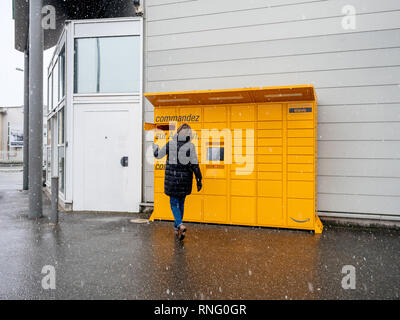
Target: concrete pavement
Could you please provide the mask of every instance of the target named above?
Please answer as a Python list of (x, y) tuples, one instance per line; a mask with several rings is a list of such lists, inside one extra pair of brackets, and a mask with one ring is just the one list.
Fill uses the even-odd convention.
[[(214, 225), (188, 224), (187, 238), (181, 244), (174, 239), (171, 222), (133, 223), (129, 221), (137, 216), (124, 214), (61, 213), (59, 227), (50, 226), (45, 217), (37, 222), (27, 219), (28, 194), (20, 191), (22, 179), (21, 172), (1, 172), (0, 177), (0, 299), (399, 299), (400, 281), (400, 231), (390, 229), (326, 227), (322, 235), (299, 231)], [(54, 266), (56, 289), (43, 290), (42, 285), (42, 268), (47, 265)], [(355, 267), (355, 289), (342, 289), (342, 268), (349, 265)], [(50, 207), (46, 199), (44, 206), (46, 216)]]

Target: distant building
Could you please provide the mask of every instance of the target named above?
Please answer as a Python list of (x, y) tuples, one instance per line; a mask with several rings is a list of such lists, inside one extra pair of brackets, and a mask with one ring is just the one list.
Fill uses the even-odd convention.
[(0, 160), (22, 161), (23, 157), (22, 146), (23, 148), (23, 106), (9, 106), (5, 107), (0, 107)]
[[(22, 162), (23, 160), (23, 143), (24, 139), (23, 130), (23, 126), (24, 110), (23, 106), (6, 106), (4, 107), (0, 107), (0, 160)], [(44, 120), (44, 130), (43, 145), (46, 146), (47, 134), (47, 124)], [(47, 110), (47, 106), (44, 106), (44, 110)], [(46, 157), (44, 157), (44, 165), (45, 163)], [(46, 151), (44, 147), (44, 152)]]

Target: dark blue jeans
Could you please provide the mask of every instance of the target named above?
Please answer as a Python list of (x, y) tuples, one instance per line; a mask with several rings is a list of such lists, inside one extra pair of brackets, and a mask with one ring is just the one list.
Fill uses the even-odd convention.
[(184, 207), (185, 197), (180, 198), (170, 197), (170, 203), (172, 212), (175, 220), (174, 227), (175, 230), (178, 230), (179, 226), (183, 223), (182, 222), (184, 211)]

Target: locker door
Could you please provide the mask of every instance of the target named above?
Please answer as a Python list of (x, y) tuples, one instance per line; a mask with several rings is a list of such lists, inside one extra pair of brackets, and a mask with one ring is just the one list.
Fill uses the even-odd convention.
[(257, 143), (257, 154), (256, 158), (257, 174), (257, 193), (258, 197), (257, 202), (257, 221), (259, 225), (274, 226), (281, 226), (285, 224), (286, 215), (283, 204), (284, 190), (283, 173), (285, 169), (283, 165), (284, 155), (284, 138), (283, 115), (282, 117), (283, 108), (283, 104), (258, 104)]

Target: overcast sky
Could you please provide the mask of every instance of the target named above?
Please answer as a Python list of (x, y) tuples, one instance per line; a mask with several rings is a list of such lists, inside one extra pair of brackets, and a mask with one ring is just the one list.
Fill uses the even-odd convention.
[[(23, 87), (24, 81), (23, 72), (15, 70), (19, 68), (23, 69), (24, 65), (24, 54), (14, 49), (14, 21), (12, 18), (12, 0), (0, 0), (0, 39), (1, 43), (0, 50), (0, 107), (18, 105), (23, 105)], [(44, 78), (46, 75), (46, 68), (49, 63), (53, 50), (53, 48), (45, 51), (44, 58)], [(47, 85), (43, 85), (44, 95), (46, 97), (46, 93)], [(46, 98), (43, 103), (47, 104)]]

